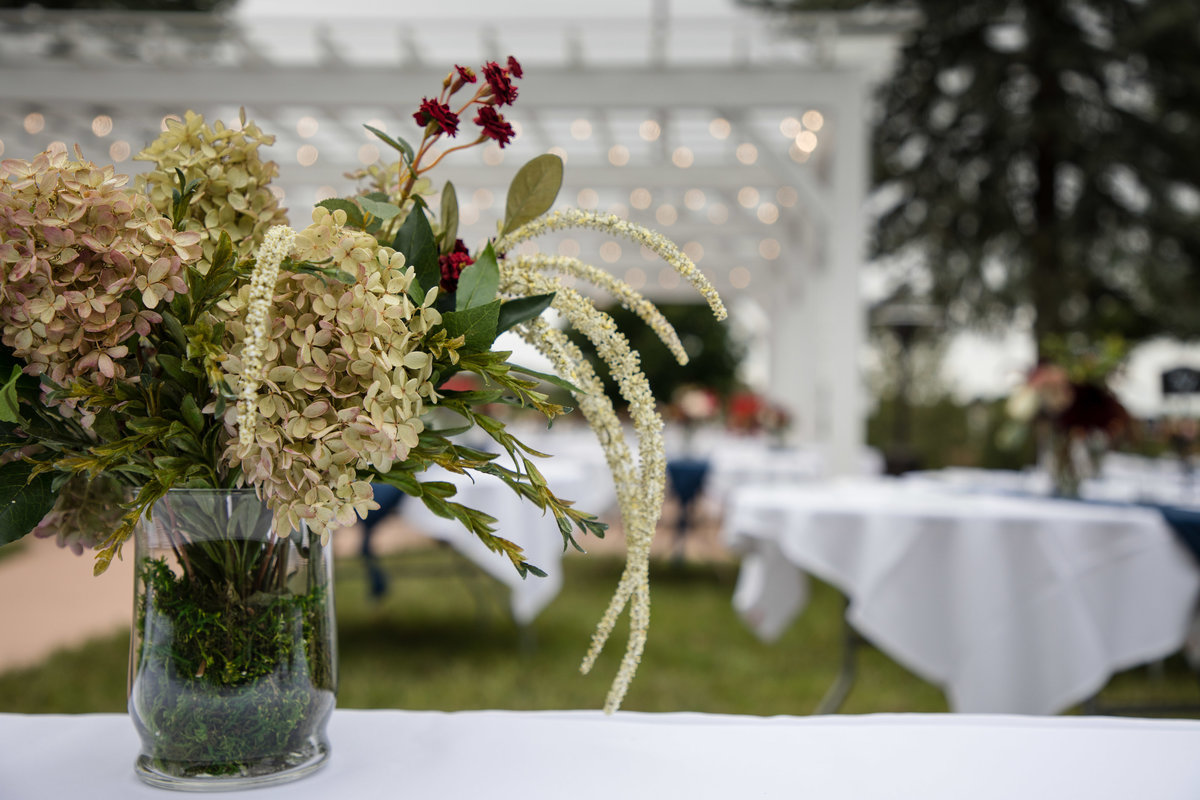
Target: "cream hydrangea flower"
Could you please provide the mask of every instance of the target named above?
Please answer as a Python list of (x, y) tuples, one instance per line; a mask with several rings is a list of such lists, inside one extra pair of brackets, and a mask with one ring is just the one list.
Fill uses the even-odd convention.
[(176, 169), (181, 169), (187, 181), (198, 180), (199, 184), (189, 206), (184, 229), (201, 234), (205, 262), (210, 261), (221, 231), (228, 232), (240, 254), (247, 256), (254, 252), (271, 226), (287, 223), (286, 213), (269, 184), (279, 171), (274, 161), (264, 161), (259, 154), (260, 146), (273, 144), (274, 138), (243, 118), (236, 129), (227, 127), (219, 120), (209, 127), (201, 115), (188, 110), (183, 121), (168, 119), (165, 132), (134, 158), (155, 163), (155, 170), (138, 177), (137, 188), (148, 195), (156, 208), (164, 215), (171, 215), (172, 192), (178, 188)]
[(128, 178), (84, 159), (77, 149), (73, 160), (62, 149), (40, 153), (32, 162), (9, 160), (0, 163), (0, 337), (26, 363), (26, 373), (46, 376), (62, 387), (79, 378), (100, 385), (125, 376), (131, 356), (126, 342), (134, 332), (145, 335), (162, 318), (154, 309), (187, 289), (182, 266), (200, 258), (199, 233), (175, 231), (144, 197), (123, 190)]
[[(358, 478), (358, 470), (388, 471), (415, 446), (424, 427), (419, 415), (438, 397), (431, 379), (434, 360), (455, 343), (430, 332), (441, 323), (441, 315), (432, 305), (436, 290), (418, 307), (405, 294), (414, 278), (413, 269), (405, 268), (403, 255), (381, 245), (370, 234), (343, 228), (345, 212), (316, 208), (312, 225), (296, 234), (289, 253), (295, 261), (319, 262), (355, 277), (350, 285), (310, 274), (280, 271), (276, 282), (268, 277), (286, 254), (277, 248), (291, 238), (287, 228), (273, 228), (261, 250), (257, 269), (266, 273), (219, 306), (229, 317), (228, 330), (233, 342), (225, 367), (240, 396), (239, 408), (231, 409), (228, 421), (242, 429), (225, 454), (274, 509), (279, 534), (298, 528), (302, 521), (322, 537), (376, 508), (369, 482)], [(269, 307), (256, 302), (256, 292), (274, 285)]]

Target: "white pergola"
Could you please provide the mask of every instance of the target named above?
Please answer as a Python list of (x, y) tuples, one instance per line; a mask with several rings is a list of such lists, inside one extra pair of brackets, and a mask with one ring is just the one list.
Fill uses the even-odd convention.
[[(681, 244), (716, 285), (734, 312), (752, 302), (764, 313), (769, 360), (764, 391), (792, 411), (794, 440), (823, 446), (836, 473), (854, 471), (863, 440), (865, 405), (859, 358), (866, 322), (858, 285), (863, 252), (871, 59), (845, 57), (850, 48), (888, 49), (894, 18), (803, 17), (784, 34), (766, 19), (733, 10), (718, 18), (673, 17), (661, 1), (644, 18), (541, 18), (502, 22), (456, 19), (277, 19), (175, 14), (0, 12), (0, 156), (27, 158), (55, 142), (81, 146), (86, 157), (135, 173), (141, 165), (129, 159), (156, 135), (165, 117), (193, 109), (211, 119), (236, 120), (239, 108), (277, 138), (270, 154), (280, 165), (279, 185), (297, 223), (314, 201), (353, 190), (344, 174), (389, 154), (361, 127), (364, 121), (414, 140), (420, 133), (411, 116), (423, 95), (433, 95), (453, 63), (475, 66), (514, 53), (526, 68), (516, 105), (507, 112), (519, 135), (506, 150), (490, 146), (452, 155), (433, 174), (456, 185), (468, 244), (493, 233), (509, 180), (521, 164), (538, 153), (555, 151), (567, 161), (562, 203), (611, 211), (660, 230)], [(599, 240), (581, 235), (557, 240), (559, 252), (584, 255), (658, 300), (693, 300), (692, 291), (635, 245), (599, 247)]]

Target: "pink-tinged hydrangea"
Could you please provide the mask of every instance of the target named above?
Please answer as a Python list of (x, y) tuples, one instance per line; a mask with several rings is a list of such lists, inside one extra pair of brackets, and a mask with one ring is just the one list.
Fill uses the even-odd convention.
[[(241, 428), (225, 455), (272, 506), (281, 535), (305, 522), (322, 536), (375, 508), (370, 483), (360, 477), (360, 470), (386, 471), (406, 458), (423, 429), (420, 414), (438, 397), (431, 379), (434, 360), (453, 345), (438, 328), (442, 317), (431, 305), (438, 292), (430, 291), (424, 305), (415, 305), (406, 294), (415, 274), (402, 254), (379, 244), (371, 234), (342, 228), (346, 213), (317, 208), (313, 215), (314, 224), (296, 234), (290, 253), (294, 259), (325, 263), (357, 278), (348, 284), (284, 270), (278, 273), (270, 306), (262, 321), (267, 335), (252, 329), (246, 318), (257, 319), (254, 288), (249, 284), (219, 306), (228, 317), (229, 357), (224, 364), (233, 387), (257, 384), (255, 393), (228, 411), (227, 424)], [(273, 271), (274, 255), (259, 253), (264, 271)], [(281, 237), (269, 234), (264, 249)]]
[(0, 339), (27, 363), (26, 373), (46, 376), (55, 384), (65, 387), (77, 379), (100, 385), (125, 376), (131, 356), (129, 340), (136, 333), (145, 335), (162, 318), (154, 309), (187, 289), (183, 276), (184, 265), (199, 258), (199, 234), (175, 231), (145, 198), (122, 189), (129, 179), (83, 159), (77, 149), (73, 160), (62, 150), (42, 152), (30, 162), (12, 159), (0, 163)]
[(78, 556), (86, 549), (92, 549), (99, 545), (120, 522), (124, 511), (122, 504), (127, 499), (125, 488), (113, 477), (102, 475), (92, 481), (80, 473), (71, 477), (62, 488), (52, 509), (30, 533), (40, 538), (55, 538), (59, 547), (68, 548)]

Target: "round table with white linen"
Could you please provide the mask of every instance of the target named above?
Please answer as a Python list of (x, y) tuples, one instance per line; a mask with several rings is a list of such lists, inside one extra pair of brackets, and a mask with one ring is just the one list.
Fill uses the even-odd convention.
[(725, 541), (744, 556), (733, 603), (746, 622), (766, 641), (778, 637), (806, 602), (806, 572), (831, 583), (848, 598), (847, 621), (863, 636), (913, 672), (944, 689), (951, 708), (962, 712), (1057, 713), (1095, 694), (1114, 672), (1168, 655), (1183, 646), (1200, 588), (1200, 569), (1155, 508), (943, 490), (929, 484), (884, 480), (853, 480), (787, 488), (749, 487), (732, 493), (724, 524)]

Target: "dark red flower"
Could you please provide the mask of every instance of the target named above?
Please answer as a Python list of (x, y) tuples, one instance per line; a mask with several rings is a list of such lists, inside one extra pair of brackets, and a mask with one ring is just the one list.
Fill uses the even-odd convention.
[(448, 293), (456, 291), (459, 278), (463, 269), (474, 262), (462, 240), (457, 238), (454, 249), (450, 253), (439, 256), (439, 263), (441, 270), (441, 277), (440, 286), (442, 291)]
[(510, 55), (507, 60), (507, 65), (509, 73), (514, 77), (519, 79), (523, 77), (523, 71), (518, 61), (514, 57)]
[(478, 113), (474, 119), (475, 123), (483, 128), (484, 135), (498, 142), (502, 149), (511, 139), (514, 135), (514, 131), (511, 125), (491, 106), (481, 106)]
[(456, 70), (457, 70), (462, 81), (466, 83), (477, 83), (477, 78), (476, 73), (470, 67), (466, 67), (455, 65)]
[(483, 74), (492, 91), (492, 102), (498, 106), (511, 105), (515, 100), (518, 93), (516, 86), (512, 83), (508, 71), (501, 67), (495, 62), (488, 62), (483, 68)]
[(444, 132), (453, 138), (456, 134), (459, 122), (459, 116), (451, 111), (449, 106), (434, 99), (424, 98), (419, 110), (413, 116), (417, 123), (423, 127), (433, 122)]

